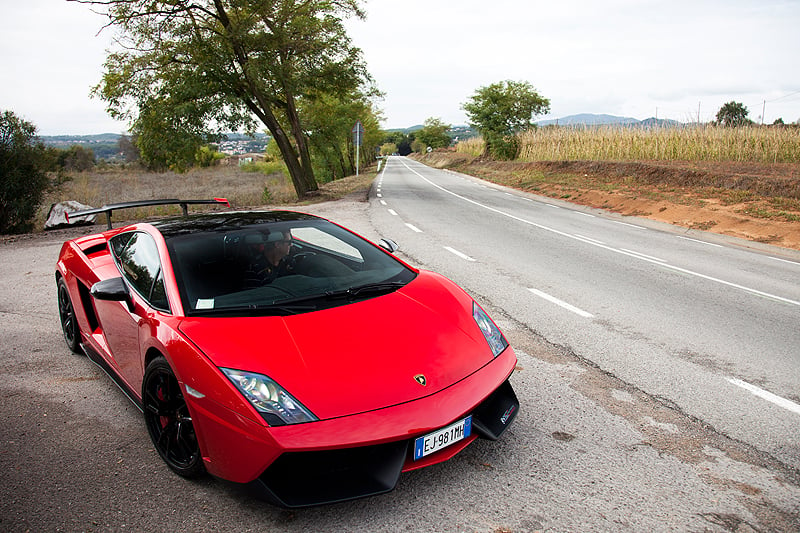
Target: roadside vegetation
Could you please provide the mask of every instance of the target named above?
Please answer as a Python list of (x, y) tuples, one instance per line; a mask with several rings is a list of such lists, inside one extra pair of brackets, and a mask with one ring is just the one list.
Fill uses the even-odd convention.
[(447, 150), (429, 154), (420, 159), (432, 166), (451, 169), (525, 191), (630, 215), (646, 217), (696, 229), (728, 234), (793, 248), (800, 248), (800, 128), (796, 125), (757, 126), (748, 121), (745, 125), (725, 127), (719, 124), (676, 128), (570, 127), (548, 127), (527, 130), (516, 135), (520, 153), (513, 160), (501, 161), (487, 156), (483, 138), (468, 139)]
[[(699, 126), (640, 128), (610, 127), (549, 127), (530, 129), (517, 135), (519, 150), (516, 160), (525, 162), (540, 161), (591, 160), (628, 161), (693, 161), (775, 163), (800, 163), (800, 128), (789, 126), (754, 126), (728, 127), (709, 125)], [(482, 155), (485, 151), (485, 143), (481, 137), (456, 144), (456, 151), (476, 156)]]
[[(251, 162), (240, 166), (236, 163), (194, 168), (184, 172), (153, 172), (138, 166), (109, 166), (72, 174), (49, 190), (40, 206), (37, 216), (37, 227), (41, 227), (52, 204), (70, 199), (94, 207), (131, 199), (179, 198), (186, 199), (223, 197), (229, 200), (234, 209), (297, 209), (307, 204), (339, 199), (352, 194), (361, 195), (365, 200), (367, 191), (377, 172), (374, 163), (357, 175), (321, 184), (316, 192), (298, 200), (294, 187), (281, 164), (273, 162)], [(118, 215), (132, 220), (158, 216), (179, 215), (180, 209), (174, 206), (156, 206), (124, 211)], [(209, 208), (197, 205), (192, 212), (198, 212)]]

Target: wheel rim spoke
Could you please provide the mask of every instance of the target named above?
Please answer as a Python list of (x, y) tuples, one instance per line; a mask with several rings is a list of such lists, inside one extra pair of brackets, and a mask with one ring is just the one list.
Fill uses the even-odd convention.
[(144, 409), (146, 420), (156, 446), (162, 456), (170, 465), (180, 468), (189, 467), (198, 456), (199, 451), (191, 417), (176, 379), (169, 372), (159, 372), (151, 377), (145, 386)]
[(64, 334), (68, 342), (72, 342), (75, 338), (74, 331), (74, 322), (75, 318), (73, 309), (67, 292), (65, 287), (60, 286), (58, 291), (59, 309), (59, 313)]

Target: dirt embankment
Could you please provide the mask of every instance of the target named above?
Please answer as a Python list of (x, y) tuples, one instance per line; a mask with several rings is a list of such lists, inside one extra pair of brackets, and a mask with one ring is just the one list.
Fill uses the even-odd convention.
[(695, 229), (708, 231), (800, 250), (800, 164), (715, 163), (709, 162), (630, 162), (584, 161), (505, 162), (491, 161), (453, 152), (435, 152), (417, 158), (427, 164), (439, 168), (447, 168), (521, 190), (632, 216), (638, 216)]

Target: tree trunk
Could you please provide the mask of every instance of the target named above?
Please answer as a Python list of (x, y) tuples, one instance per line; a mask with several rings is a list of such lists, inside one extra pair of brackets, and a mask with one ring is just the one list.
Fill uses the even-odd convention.
[(307, 140), (305, 134), (302, 130), (294, 99), (290, 92), (287, 89), (287, 116), (289, 120), (299, 155), (299, 161), (302, 171), (301, 180), (306, 193), (318, 190), (318, 185), (315, 178)]
[(349, 176), (349, 171), (346, 165), (346, 160), (344, 154), (341, 149), (341, 148), (337, 143), (334, 147), (339, 159), (339, 163), (342, 173), (342, 177)]
[(270, 132), (278, 146), (285, 163), (299, 200), (312, 191), (317, 191), (318, 187), (312, 173), (310, 183), (301, 163), (297, 151), (273, 114), (262, 95), (256, 95), (258, 102), (243, 98), (248, 108), (255, 113)]

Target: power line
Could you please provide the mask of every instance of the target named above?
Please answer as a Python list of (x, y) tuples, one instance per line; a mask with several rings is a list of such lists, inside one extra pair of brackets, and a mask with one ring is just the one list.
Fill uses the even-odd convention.
[(767, 103), (773, 102), (787, 98), (792, 97), (790, 96), (800, 95), (800, 91), (797, 91), (792, 93), (770, 100), (765, 100), (765, 102), (769, 102)]

